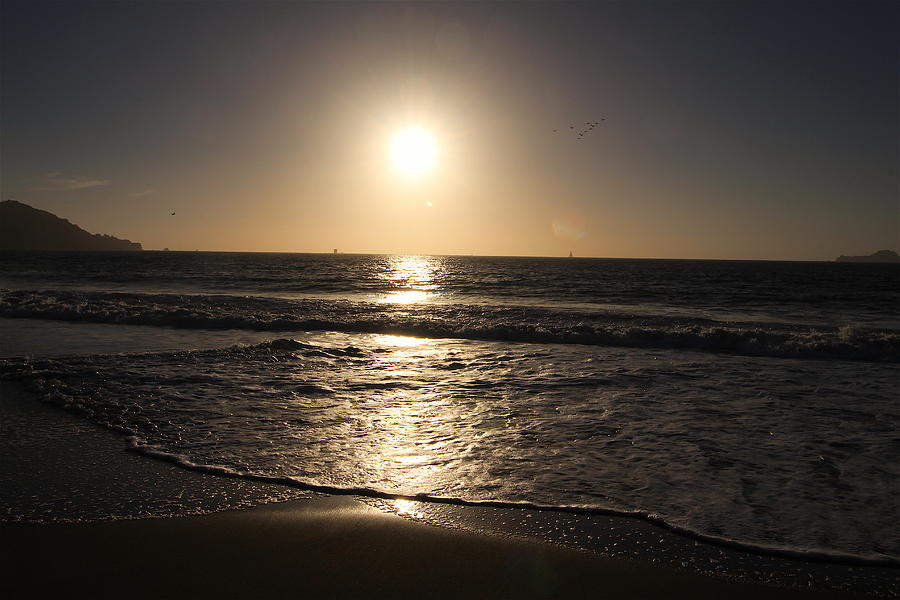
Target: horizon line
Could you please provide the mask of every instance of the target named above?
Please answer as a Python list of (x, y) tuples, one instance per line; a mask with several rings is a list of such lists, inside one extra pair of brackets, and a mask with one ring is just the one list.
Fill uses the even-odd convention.
[(579, 255), (569, 256), (564, 254), (556, 255), (526, 254), (477, 254), (443, 253), (391, 252), (346, 252), (320, 251), (242, 250), (202, 250), (198, 249), (190, 250), (162, 248), (164, 249), (144, 249), (136, 252), (177, 252), (194, 253), (198, 252), (217, 253), (278, 254), (292, 254), (362, 256), (411, 256), (444, 257), (500, 258), (581, 259), (608, 260), (651, 260), (696, 261), (747, 262), (837, 262), (836, 258), (828, 259), (755, 258), (730, 258), (666, 257), (640, 257)]

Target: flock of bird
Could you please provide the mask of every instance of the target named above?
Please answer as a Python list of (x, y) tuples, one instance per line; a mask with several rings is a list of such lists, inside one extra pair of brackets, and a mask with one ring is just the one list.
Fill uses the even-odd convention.
[[(584, 128), (576, 131), (576, 125), (570, 125), (569, 127), (570, 133), (576, 134), (576, 139), (581, 140), (597, 126), (601, 125), (601, 122), (607, 120), (602, 117), (600, 121), (589, 122), (585, 122)], [(560, 131), (557, 129), (553, 129), (554, 134)]]

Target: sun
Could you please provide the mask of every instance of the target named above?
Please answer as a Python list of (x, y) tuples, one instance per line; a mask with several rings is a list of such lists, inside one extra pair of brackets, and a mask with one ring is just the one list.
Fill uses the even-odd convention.
[(431, 133), (419, 126), (410, 126), (396, 132), (391, 139), (390, 148), (390, 159), (397, 170), (402, 174), (411, 178), (420, 178), (432, 171), (437, 163), (438, 150), (436, 140)]

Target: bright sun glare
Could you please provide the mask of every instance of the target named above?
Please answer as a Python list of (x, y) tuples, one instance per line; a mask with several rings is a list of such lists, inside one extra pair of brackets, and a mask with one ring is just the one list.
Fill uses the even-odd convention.
[(412, 178), (422, 177), (433, 169), (437, 161), (437, 144), (432, 134), (419, 126), (410, 126), (395, 133), (390, 143), (390, 158), (394, 165), (400, 173)]

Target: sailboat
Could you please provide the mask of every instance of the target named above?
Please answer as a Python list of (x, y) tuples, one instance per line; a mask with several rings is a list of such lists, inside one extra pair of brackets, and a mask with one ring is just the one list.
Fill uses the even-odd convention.
[(569, 256), (570, 258), (574, 256), (573, 253), (574, 252), (570, 250)]

